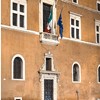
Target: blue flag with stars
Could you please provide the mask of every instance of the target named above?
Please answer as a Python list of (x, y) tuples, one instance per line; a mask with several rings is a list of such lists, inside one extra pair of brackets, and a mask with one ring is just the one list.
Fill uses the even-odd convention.
[(61, 12), (58, 20), (57, 25), (59, 25), (59, 32), (62, 39), (63, 36), (63, 26)]

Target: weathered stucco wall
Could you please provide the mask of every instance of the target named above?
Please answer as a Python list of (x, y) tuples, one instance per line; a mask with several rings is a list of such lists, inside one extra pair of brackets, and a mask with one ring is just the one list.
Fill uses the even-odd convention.
[[(95, 100), (95, 98), (100, 98), (100, 84), (97, 83), (97, 68), (100, 63), (100, 46), (92, 45), (84, 42), (80, 42), (69, 40), (71, 39), (63, 40), (65, 39), (60, 40), (60, 44), (56, 46), (47, 45), (40, 43), (39, 39), (39, 35), (29, 34), (31, 33), (25, 32), (21, 32), (21, 31), (2, 28), (1, 33), (2, 37), (1, 42), (2, 42), (1, 47), (1, 63), (2, 61), (1, 68), (1, 92), (2, 100), (14, 100), (14, 97), (19, 96), (20, 96), (25, 100), (41, 100), (41, 86), (40, 77), (38, 72), (44, 63), (44, 54), (50, 51), (53, 55), (54, 62), (55, 68), (60, 74), (58, 83), (57, 100), (76, 100), (77, 96), (76, 94), (76, 90), (80, 91), (79, 92), (79, 96), (80, 100)], [(63, 31), (64, 37), (70, 38), (70, 12), (78, 13), (78, 14), (82, 15), (81, 18), (81, 40), (83, 41), (95, 43), (95, 19), (100, 20), (100, 14), (72, 5), (68, 3), (63, 3), (59, 1), (58, 0), (57, 11), (57, 20), (58, 18), (63, 4), (64, 6), (62, 14), (64, 29), (64, 33)], [(27, 28), (28, 30), (39, 31), (39, 25), (42, 23), (39, 23), (39, 4), (40, 0), (27, 0)], [(23, 81), (16, 81), (11, 79), (12, 73), (12, 59), (14, 55), (19, 54), (23, 56), (25, 60), (25, 80)], [(2, 0), (2, 12), (1, 21), (3, 25), (10, 25), (10, 0)], [(72, 64), (77, 61), (80, 65), (81, 69), (81, 83), (73, 83), (72, 80)], [(90, 7), (95, 8), (94, 2), (92, 2), (85, 0), (78, 0), (81, 5), (83, 4), (84, 5)], [(58, 26), (57, 28), (57, 35), (58, 33)]]

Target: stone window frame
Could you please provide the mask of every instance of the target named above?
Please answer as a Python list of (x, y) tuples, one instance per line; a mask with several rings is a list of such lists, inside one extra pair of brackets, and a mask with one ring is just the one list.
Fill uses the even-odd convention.
[[(82, 15), (72, 12), (70, 12), (70, 38), (75, 40), (79, 40), (77, 41), (81, 40), (81, 17)], [(76, 31), (74, 31), (75, 33), (74, 34), (74, 38), (72, 37), (71, 28), (72, 28), (76, 29), (74, 30), (79, 29), (79, 38), (80, 39), (76, 38)], [(73, 25), (71, 24), (71, 18), (72, 20), (73, 18), (75, 23), (77, 19), (79, 22), (79, 27), (75, 25), (77, 24)]]
[(42, 74), (41, 79), (41, 90), (42, 96), (42, 100), (44, 100), (44, 81), (45, 79), (49, 80), (53, 80), (53, 100), (57, 100), (57, 76), (56, 75), (48, 74), (50, 75), (46, 74)]
[[(74, 62), (72, 65), (72, 83), (81, 83), (81, 67), (79, 63), (78, 62)], [(75, 64), (77, 64), (79, 68), (79, 81), (74, 81), (73, 76), (73, 68)]]
[(42, 70), (46, 71), (46, 58), (51, 58), (51, 68), (52, 66), (51, 71), (55, 71), (54, 64), (53, 54), (49, 53), (51, 52), (49, 50), (48, 53), (45, 53), (44, 58), (44, 63), (42, 67)]
[(71, 3), (78, 4), (78, 0), (76, 0), (76, 2), (73, 0), (72, 1), (73, 2)]
[(42, 32), (43, 32), (43, 3), (48, 4), (53, 6), (53, 27), (52, 34), (56, 34), (56, 1), (54, 0), (40, 0), (39, 7), (39, 13), (40, 11), (39, 16), (39, 31)]
[(98, 9), (98, 3), (100, 7), (100, 1), (97, 0), (96, 7), (97, 7), (97, 11), (100, 11), (100, 9)]
[(21, 100), (22, 100), (22, 97), (14, 97), (14, 100), (20, 99)]
[[(53, 56), (54, 55), (49, 52), (51, 51), (48, 51), (48, 52), (44, 54), (44, 63), (38, 72), (39, 74), (39, 76), (41, 84), (41, 100), (44, 100), (44, 82), (45, 78), (47, 80), (53, 80), (53, 100), (57, 100), (57, 92), (59, 77), (60, 73), (57, 71), (56, 70), (54, 67)], [(52, 60), (52, 70), (51, 71), (47, 71), (46, 68), (46, 61), (45, 63), (46, 57), (50, 57)]]
[[(10, 17), (11, 15), (10, 23), (11, 27), (19, 29), (27, 29), (27, 0), (11, 0), (11, 12)], [(22, 15), (24, 16), (24, 27), (20, 27), (20, 21), (19, 16)], [(13, 12), (15, 15), (16, 13), (18, 17), (17, 18), (17, 25), (13, 25)], [(13, 3), (16, 3), (18, 7), (17, 6), (17, 11), (13, 10)], [(20, 9), (20, 5), (19, 7), (20, 4), (24, 6), (24, 12), (21, 12)]]
[[(100, 44), (100, 20), (95, 20), (95, 39), (97, 44)], [(98, 43), (97, 35), (99, 35), (99, 41)], [(97, 25), (99, 27), (99, 31), (97, 31)]]
[[(12, 75), (11, 73), (12, 77), (11, 75), (12, 79), (12, 80), (16, 80), (21, 81), (25, 80), (25, 60), (22, 55), (18, 54), (17, 54), (13, 56), (12, 61)], [(13, 70), (14, 65), (14, 61), (16, 57), (20, 57), (22, 60), (23, 64), (22, 68), (23, 66), (22, 75), (23, 76), (22, 79), (16, 79), (12, 76), (14, 76), (13, 72), (14, 68)]]

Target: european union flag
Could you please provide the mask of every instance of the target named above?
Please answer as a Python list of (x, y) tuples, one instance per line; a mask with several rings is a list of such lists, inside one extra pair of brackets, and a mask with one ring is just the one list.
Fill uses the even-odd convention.
[(63, 36), (63, 26), (61, 12), (58, 20), (57, 25), (59, 25), (59, 32), (62, 39)]

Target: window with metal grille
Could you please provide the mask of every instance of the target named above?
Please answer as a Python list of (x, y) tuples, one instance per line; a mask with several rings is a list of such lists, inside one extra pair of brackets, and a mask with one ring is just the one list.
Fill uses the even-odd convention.
[(50, 13), (50, 11), (52, 7), (51, 5), (44, 3), (43, 4), (43, 32), (46, 32), (48, 20)]
[(13, 78), (16, 79), (22, 79), (23, 78), (22, 74), (23, 76), (23, 63), (21, 58), (20, 57), (16, 57), (14, 60), (13, 69)]
[(45, 79), (44, 82), (44, 100), (54, 100), (53, 97), (53, 80), (49, 80)]
[(51, 70), (52, 66), (52, 59), (50, 58), (46, 58), (46, 69), (47, 71), (51, 71), (52, 69)]
[(78, 64), (74, 64), (73, 67), (73, 81), (79, 81), (80, 79), (79, 68)]

